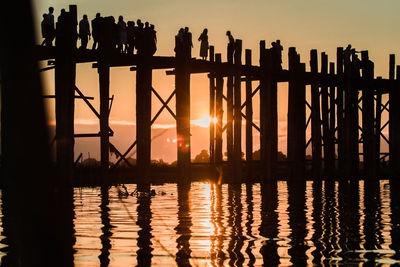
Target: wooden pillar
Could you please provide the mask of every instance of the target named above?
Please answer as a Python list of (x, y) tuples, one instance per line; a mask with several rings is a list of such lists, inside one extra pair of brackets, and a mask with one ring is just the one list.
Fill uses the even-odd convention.
[(358, 174), (359, 157), (358, 152), (358, 88), (357, 81), (359, 77), (359, 70), (356, 70), (351, 60), (349, 55), (344, 57), (344, 81), (345, 103), (345, 116), (344, 120), (345, 134), (345, 141), (344, 139), (345, 147), (344, 159), (345, 167), (345, 174), (347, 179), (351, 178), (351, 179), (355, 178)]
[(242, 166), (242, 152), (241, 143), (242, 137), (241, 139), (242, 131), (242, 111), (241, 104), (242, 106), (241, 93), (241, 72), (240, 68), (242, 59), (241, 60), (242, 48), (242, 41), (237, 39), (235, 45), (234, 63), (236, 68), (235, 67), (234, 84), (234, 145), (233, 149), (234, 155), (234, 176), (235, 182), (239, 183), (241, 182)]
[(176, 99), (176, 108), (177, 142), (177, 164), (182, 176), (184, 184), (189, 181), (191, 155), (190, 132), (190, 73), (189, 69), (190, 65), (190, 57), (191, 47), (189, 47), (176, 52), (176, 73), (175, 77)]
[(323, 140), (324, 146), (323, 144), (324, 158), (324, 174), (326, 175), (331, 169), (327, 168), (333, 160), (329, 158), (330, 153), (329, 148), (329, 119), (328, 96), (328, 92), (327, 79), (326, 77), (328, 73), (328, 57), (324, 51), (321, 55), (321, 74), (325, 76), (323, 79), (321, 87), (321, 100), (322, 118)]
[[(329, 136), (327, 145), (328, 147), (328, 152), (329, 154), (327, 155), (330, 160), (330, 161), (326, 166), (330, 174), (334, 174), (333, 173), (335, 169), (335, 159), (336, 161), (335, 152), (335, 119), (336, 115), (335, 110), (335, 84), (331, 83), (330, 85), (329, 92), (329, 103), (330, 101), (329, 108)], [(332, 61), (329, 65), (329, 73), (331, 76), (335, 75), (335, 65)]]
[(55, 101), (56, 117), (56, 159), (60, 175), (71, 178), (74, 159), (74, 104), (75, 86), (76, 64), (74, 58), (74, 52), (76, 49), (76, 40), (74, 34), (76, 31), (76, 7), (71, 6), (69, 12), (66, 12), (65, 17), (63, 21), (63, 25), (59, 25), (59, 29), (64, 29), (64, 31), (58, 30), (56, 38), (57, 38), (56, 55), (55, 59), (56, 63), (55, 70), (55, 93), (56, 97)]
[(260, 89), (260, 163), (261, 167), (260, 168), (263, 176), (262, 178), (264, 182), (269, 183), (273, 178), (273, 168), (272, 155), (274, 154), (273, 147), (273, 138), (272, 138), (274, 130), (272, 126), (273, 124), (272, 120), (273, 116), (272, 111), (272, 76), (273, 66), (271, 49), (265, 49), (265, 42), (261, 40), (260, 45), (260, 64), (261, 68)]
[(152, 76), (151, 55), (145, 54), (139, 55), (139, 57), (136, 74), (136, 129), (137, 151), (137, 168), (140, 179), (140, 182), (145, 182), (150, 174), (151, 158), (151, 112)]
[[(312, 114), (311, 123), (312, 131), (311, 129), (312, 143), (312, 162), (313, 178), (316, 179), (321, 177), (322, 155), (321, 132), (320, 104), (319, 84), (317, 78), (313, 76), (313, 81), (311, 85), (311, 100)], [(313, 74), (317, 75), (318, 71), (318, 57), (317, 50), (310, 50), (310, 67)]]
[[(400, 96), (399, 89), (396, 85), (396, 87), (391, 87), (389, 93), (389, 147), (389, 154), (390, 166), (391, 170), (396, 176), (400, 174), (400, 127)], [(389, 62), (389, 79), (394, 81), (395, 73), (395, 55), (391, 54)], [(399, 69), (397, 67), (396, 80), (400, 79)]]
[(305, 171), (305, 127), (306, 123), (305, 104), (305, 84), (301, 81), (302, 75), (305, 71), (305, 65), (300, 62), (300, 58), (293, 46), (289, 50), (289, 72), (290, 70), (289, 86), (288, 121), (288, 161), (291, 166), (290, 171), (290, 180), (300, 180), (304, 179)]
[[(381, 109), (382, 101), (382, 96), (380, 92), (379, 94), (379, 88), (377, 88), (376, 92), (375, 115), (375, 139), (376, 145), (375, 149), (376, 157), (375, 155), (376, 161), (377, 174), (379, 177), (380, 173), (380, 151), (381, 153), (380, 143), (381, 135), (380, 137), (381, 131), (381, 127), (382, 107)], [(382, 77), (377, 77), (377, 80), (382, 80)]]
[[(227, 85), (227, 125), (226, 129), (227, 145), (227, 154), (228, 162), (231, 163), (233, 162), (233, 141), (234, 143), (233, 136), (233, 96), (234, 92), (233, 85), (233, 79), (232, 66), (231, 64), (228, 68)], [(233, 64), (233, 57), (229, 56), (230, 49), (228, 43), (228, 63)]]
[[(253, 138), (252, 134), (253, 128), (252, 124), (253, 122), (253, 115), (252, 92), (252, 83), (250, 74), (247, 74), (246, 79), (246, 158), (247, 174), (250, 179), (253, 175)], [(245, 62), (246, 66), (251, 66), (252, 62), (252, 53), (250, 49), (245, 49)]]
[[(337, 109), (336, 113), (337, 121), (337, 127), (338, 131), (337, 135), (338, 149), (338, 169), (340, 174), (343, 174), (345, 158), (345, 145), (344, 138), (345, 134), (344, 121), (344, 104), (343, 98), (344, 100), (343, 73), (343, 48), (338, 46), (337, 51), (337, 59), (336, 70), (338, 79), (337, 88), (337, 96), (336, 101)], [(340, 175), (341, 178), (344, 175)]]
[(368, 51), (362, 51), (362, 76), (363, 80), (362, 95), (362, 114), (363, 146), (363, 156), (364, 178), (367, 179), (376, 178), (376, 151), (375, 146), (376, 144), (374, 132), (374, 88), (370, 86), (374, 77), (374, 66), (373, 62), (369, 60)]
[[(215, 125), (214, 121), (215, 113), (215, 79), (214, 74), (212, 71), (209, 75), (209, 79), (210, 85), (209, 83), (210, 89), (210, 104), (209, 102), (210, 108), (210, 121), (209, 132), (210, 136), (209, 137), (210, 145), (209, 149), (210, 153), (210, 162), (212, 165), (215, 161)], [(210, 46), (210, 62), (214, 62), (214, 46)]]
[[(223, 78), (221, 74), (220, 73), (216, 73), (216, 77), (215, 100), (215, 106), (217, 122), (216, 125), (216, 131), (215, 154), (215, 163), (219, 164), (222, 163), (223, 158), (222, 149), (222, 135), (223, 113)], [(221, 54), (216, 54), (215, 57), (216, 63), (221, 63)]]
[(103, 170), (107, 170), (109, 166), (109, 95), (110, 73), (110, 68), (109, 63), (113, 48), (112, 35), (113, 37), (114, 24), (110, 16), (104, 19), (103, 28), (103, 33), (105, 37), (102, 45), (99, 50), (100, 54), (98, 71), (99, 77), (100, 99), (100, 145), (101, 167)]

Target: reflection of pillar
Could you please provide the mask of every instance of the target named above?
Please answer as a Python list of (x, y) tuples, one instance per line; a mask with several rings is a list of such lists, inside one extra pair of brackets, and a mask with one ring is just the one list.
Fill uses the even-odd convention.
[(253, 216), (254, 205), (253, 204), (253, 184), (247, 182), (246, 187), (246, 195), (247, 215), (247, 220), (245, 224), (246, 228), (246, 235), (251, 238), (255, 238), (249, 240), (248, 244), (245, 251), (248, 255), (249, 259), (248, 266), (253, 266), (256, 260), (256, 259), (253, 253), (252, 254), (252, 249), (254, 246), (254, 240), (256, 238), (252, 233), (252, 224), (254, 223)]
[(322, 220), (321, 216), (323, 208), (322, 197), (322, 183), (319, 179), (319, 181), (314, 181), (312, 185), (312, 197), (313, 201), (312, 206), (313, 204), (312, 220), (313, 222), (312, 229), (315, 229), (311, 239), (315, 248), (311, 253), (313, 257), (313, 263), (317, 264), (321, 264), (322, 255), (322, 251), (324, 246), (321, 241), (322, 233)]
[(261, 236), (267, 239), (263, 244), (260, 251), (263, 257), (264, 265), (268, 265), (275, 266), (280, 263), (278, 252), (278, 245), (276, 241), (278, 234), (278, 216), (277, 212), (278, 204), (278, 198), (277, 183), (275, 182), (269, 183), (261, 184), (261, 224), (259, 230)]
[(109, 212), (110, 210), (108, 206), (109, 206), (109, 188), (106, 186), (102, 186), (101, 189), (101, 202), (100, 206), (101, 222), (103, 226), (101, 229), (102, 229), (102, 235), (100, 236), (101, 244), (102, 244), (101, 253), (99, 256), (100, 264), (102, 266), (108, 266), (110, 261), (109, 257), (110, 253), (110, 250), (112, 246), (110, 240), (111, 235), (112, 237), (111, 229), (112, 227), (110, 221), (111, 223)]
[(289, 208), (288, 206), (289, 218), (289, 226), (292, 231), (289, 237), (291, 241), (289, 242), (290, 246), (288, 252), (291, 258), (290, 259), (293, 265), (303, 266), (307, 266), (307, 259), (306, 252), (309, 248), (305, 242), (305, 238), (307, 235), (306, 223), (307, 223), (305, 211), (306, 207), (305, 202), (305, 195), (306, 185), (305, 181), (301, 181), (297, 182), (290, 181), (287, 183), (288, 187), (288, 200)]
[(212, 184), (211, 191), (212, 196), (211, 203), (211, 210), (212, 214), (211, 219), (214, 229), (213, 235), (211, 237), (211, 242), (210, 257), (212, 266), (223, 266), (223, 262), (225, 261), (226, 257), (225, 253), (223, 251), (223, 245), (225, 232), (225, 228), (223, 222), (224, 218), (224, 214), (222, 206), (222, 186), (217, 184)]
[(336, 218), (337, 214), (335, 208), (336, 203), (335, 196), (335, 182), (331, 180), (326, 180), (324, 184), (324, 203), (323, 210), (324, 210), (323, 217), (319, 220), (322, 220), (324, 226), (321, 239), (324, 245), (324, 246), (321, 252), (325, 258), (332, 257), (336, 257), (335, 252), (335, 246), (337, 242), (336, 228)]
[(192, 221), (190, 213), (190, 184), (178, 184), (178, 224), (175, 228), (176, 234), (178, 236), (176, 241), (177, 245), (178, 251), (176, 255), (176, 261), (179, 266), (190, 266), (189, 260), (191, 256), (191, 251), (189, 241), (191, 237), (191, 231)]
[(152, 250), (153, 250), (151, 240), (152, 236), (151, 231), (152, 230), (151, 225), (152, 212), (151, 211), (151, 198), (149, 194), (138, 194), (137, 201), (138, 204), (137, 209), (137, 225), (141, 228), (138, 232), (138, 236), (137, 243), (138, 247), (137, 256), (137, 260), (138, 266), (151, 266)]
[(245, 259), (241, 252), (244, 242), (243, 243), (242, 225), (241, 227), (242, 222), (241, 218), (242, 214), (241, 193), (241, 184), (228, 184), (228, 210), (229, 214), (228, 221), (228, 225), (231, 229), (231, 233), (230, 240), (228, 246), (228, 252), (230, 257), (229, 266), (242, 266)]
[(393, 259), (399, 259), (400, 257), (400, 226), (399, 228), (400, 222), (400, 208), (399, 210), (400, 202), (400, 195), (398, 191), (399, 185), (400, 187), (400, 183), (398, 180), (392, 179), (390, 181), (390, 200), (391, 200), (390, 204), (391, 212), (390, 219), (390, 223), (392, 226), (390, 233), (390, 238), (391, 236), (392, 243), (390, 246), (391, 249), (395, 251), (395, 255), (392, 256)]
[[(365, 250), (370, 251), (380, 247), (383, 242), (382, 233), (382, 228), (381, 221), (382, 223), (381, 211), (380, 186), (379, 181), (375, 180), (364, 181), (364, 206), (365, 208), (363, 212), (364, 216), (365, 216), (363, 228), (364, 232), (363, 233), (365, 237), (365, 242), (363, 246)], [(373, 252), (364, 254), (364, 257), (372, 262), (375, 262), (375, 257), (380, 256)]]

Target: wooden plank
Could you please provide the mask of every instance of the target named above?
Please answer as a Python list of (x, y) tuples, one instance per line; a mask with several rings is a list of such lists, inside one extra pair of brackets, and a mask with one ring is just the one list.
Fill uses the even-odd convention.
[[(249, 76), (246, 76), (246, 101), (245, 105), (246, 109), (246, 158), (247, 174), (249, 178), (252, 178), (253, 174), (253, 137), (252, 133), (253, 129), (252, 125), (253, 121), (253, 105), (252, 98), (253, 100), (252, 82)], [(245, 49), (245, 64), (251, 67), (252, 61), (252, 51), (249, 49)]]
[[(321, 177), (322, 159), (321, 129), (320, 104), (319, 81), (315, 78), (311, 86), (311, 107), (312, 111), (311, 118), (311, 122), (312, 154), (312, 168), (313, 178), (317, 179)], [(318, 57), (317, 50), (310, 50), (310, 67), (312, 73), (318, 73)]]
[[(215, 108), (217, 121), (216, 126), (216, 132), (215, 153), (215, 163), (219, 164), (222, 163), (223, 156), (222, 149), (222, 135), (223, 129), (222, 131), (223, 117), (223, 77), (218, 73), (216, 73), (216, 90), (215, 95), (216, 93), (215, 102)], [(221, 54), (216, 54), (215, 57), (217, 63), (222, 61), (221, 60)]]
[[(242, 103), (241, 96), (241, 74), (238, 70), (234, 74), (234, 108), (233, 106), (234, 112), (234, 141), (233, 152), (234, 160), (233, 158), (234, 166), (234, 180), (237, 184), (241, 182), (242, 168), (242, 150), (241, 146), (242, 136), (242, 114), (241, 107)], [(242, 40), (237, 39), (235, 43), (235, 47), (234, 62), (235, 65), (241, 65), (242, 45)]]
[[(362, 96), (362, 113), (363, 145), (363, 157), (364, 175), (365, 179), (375, 179), (377, 174), (376, 169), (376, 144), (374, 130), (374, 88), (369, 86), (363, 87)], [(362, 51), (362, 74), (363, 78), (370, 79), (372, 80), (374, 77), (374, 66), (373, 62), (369, 60), (368, 51)]]

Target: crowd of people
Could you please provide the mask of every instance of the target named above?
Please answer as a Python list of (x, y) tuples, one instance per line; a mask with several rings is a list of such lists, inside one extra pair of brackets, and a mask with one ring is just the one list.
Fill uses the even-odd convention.
[[(100, 13), (97, 13), (95, 17), (91, 22), (91, 27), (86, 13), (79, 22), (79, 26), (77, 36), (81, 43), (79, 49), (87, 49), (88, 41), (93, 38), (92, 50), (99, 49), (105, 41), (111, 42), (114, 49), (122, 53), (134, 54), (135, 50), (138, 54), (145, 53), (153, 55), (157, 49), (157, 37), (154, 25), (147, 22), (143, 23), (139, 18), (136, 22), (132, 21), (125, 22), (123, 16), (119, 16), (117, 24), (114, 17), (102, 17)], [(56, 36), (56, 32), (60, 32), (59, 28), (62, 26), (61, 21), (65, 13), (65, 9), (62, 9), (55, 28), (54, 24), (54, 7), (49, 7), (49, 13), (43, 15), (43, 19), (41, 23), (41, 29), (43, 40), (42, 45), (47, 46), (53, 46), (53, 41)], [(111, 23), (112, 30), (111, 38), (105, 36), (105, 30), (104, 28), (106, 23)]]
[[(90, 25), (88, 17), (85, 13), (79, 22), (77, 36), (81, 44), (79, 48), (83, 50), (87, 49), (88, 42), (92, 37), (93, 41), (92, 50), (97, 50), (106, 42), (111, 42), (111, 46), (117, 51), (121, 53), (134, 54), (136, 49), (137, 54), (144, 53), (154, 55), (157, 49), (157, 37), (154, 25), (148, 22), (142, 23), (141, 19), (134, 21), (125, 22), (123, 16), (119, 16), (117, 23), (113, 17), (103, 17), (98, 12)], [(43, 19), (41, 23), (41, 30), (43, 39), (42, 46), (53, 46), (53, 41), (58, 34), (62, 32), (63, 18), (67, 12), (62, 8), (55, 27), (54, 16), (54, 8), (50, 7), (47, 13), (43, 14)], [(191, 49), (193, 48), (192, 35), (188, 27), (178, 29), (178, 33), (175, 37), (175, 52), (179, 53), (183, 52), (191, 58)], [(208, 57), (209, 44), (208, 39), (208, 30), (206, 27), (197, 39), (200, 41), (200, 58), (206, 60)], [(273, 62), (276, 62), (277, 68), (281, 69), (283, 47), (280, 43), (280, 39), (271, 43), (272, 47)], [(226, 31), (226, 35), (228, 38), (228, 62), (233, 62), (235, 50), (235, 40), (230, 31)], [(111, 36), (104, 36), (106, 24), (111, 27)]]

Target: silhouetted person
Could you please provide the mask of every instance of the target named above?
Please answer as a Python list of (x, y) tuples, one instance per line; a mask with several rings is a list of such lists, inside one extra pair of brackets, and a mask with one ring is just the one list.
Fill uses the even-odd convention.
[(137, 50), (137, 54), (141, 54), (143, 51), (144, 44), (143, 46), (144, 40), (144, 25), (139, 18), (137, 21), (137, 26), (135, 29), (135, 45)]
[(87, 49), (87, 45), (88, 41), (89, 40), (91, 35), (90, 30), (90, 28), (87, 16), (88, 15), (84, 14), (82, 19), (79, 23), (79, 37), (81, 40), (81, 44), (80, 49)]
[(57, 37), (56, 41), (56, 45), (62, 44), (64, 41), (66, 28), (65, 30), (65, 21), (66, 13), (65, 9), (61, 9), (60, 15), (58, 16), (56, 26)]
[(92, 31), (93, 43), (92, 50), (95, 50), (97, 45), (98, 45), (101, 38), (101, 28), (102, 18), (100, 14), (101, 13), (97, 13), (95, 18), (91, 21), (92, 27)]
[(118, 23), (118, 51), (120, 52), (124, 52), (126, 51), (127, 39), (127, 29), (126, 24), (123, 19), (123, 16), (119, 16)]
[(127, 52), (128, 54), (132, 54), (134, 53), (135, 41), (135, 30), (136, 32), (135, 26), (135, 22), (133, 21), (128, 21), (127, 24)]
[(150, 26), (150, 38), (151, 38), (150, 40), (151, 44), (150, 49), (151, 49), (150, 51), (152, 55), (154, 55), (157, 49), (157, 38), (156, 34), (155, 27), (152, 23)]
[(184, 29), (182, 28), (180, 28), (176, 36), (175, 37), (175, 46), (174, 50), (177, 54), (178, 53), (182, 52), (183, 46), (183, 39)]
[(230, 31), (228, 31), (227, 30), (226, 35), (228, 38), (228, 53), (227, 58), (228, 62), (233, 62), (233, 57), (235, 49), (235, 40), (232, 35)]
[(277, 40), (276, 41), (276, 47), (277, 61), (278, 69), (281, 70), (282, 70), (282, 56), (283, 46), (281, 44), (279, 39)]
[(190, 32), (188, 27), (185, 27), (183, 37), (183, 42), (184, 48), (187, 53), (189, 59), (191, 59), (191, 48), (193, 47), (192, 38), (192, 33)]
[(208, 42), (208, 34), (207, 36), (208, 30), (205, 28), (200, 36), (199, 35), (198, 41), (201, 41), (200, 50), (200, 57), (204, 60), (206, 60), (208, 56), (209, 43)]
[[(42, 17), (45, 19), (42, 22), (42, 35), (44, 30), (46, 37), (42, 36), (46, 39), (45, 40), (44, 42), (45, 46), (52, 46), (52, 42), (55, 36), (54, 18), (53, 11), (54, 13), (54, 9), (53, 7), (49, 7), (49, 13)], [(43, 27), (44, 25), (44, 29)]]
[(41, 16), (43, 16), (43, 19), (41, 23), (41, 30), (42, 38), (44, 38), (44, 39), (41, 44), (42, 46), (46, 44), (47, 43), (46, 41), (48, 40), (46, 40), (48, 36), (48, 29), (46, 23), (47, 21), (46, 20), (47, 14), (45, 13)]

